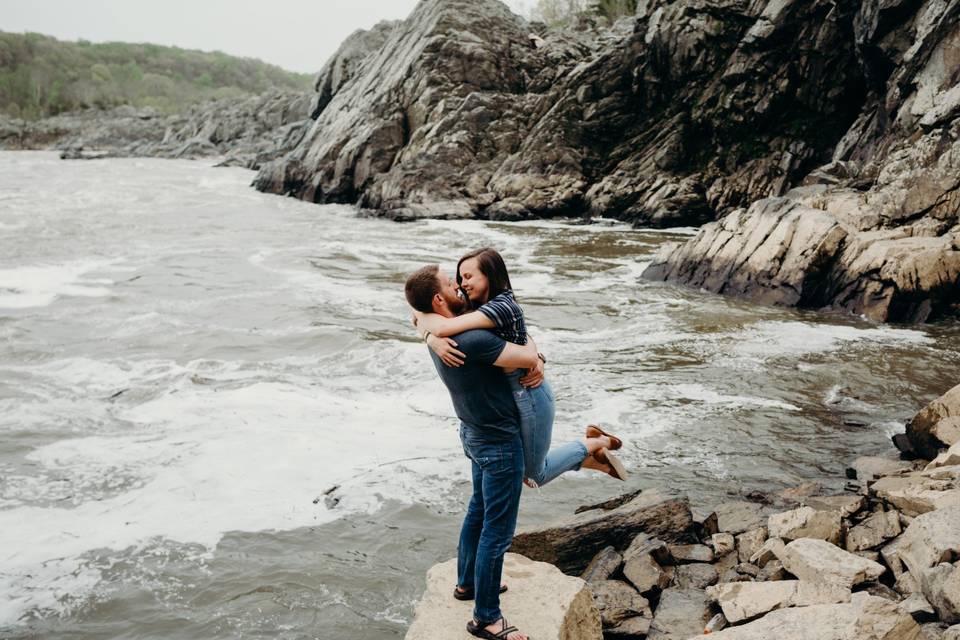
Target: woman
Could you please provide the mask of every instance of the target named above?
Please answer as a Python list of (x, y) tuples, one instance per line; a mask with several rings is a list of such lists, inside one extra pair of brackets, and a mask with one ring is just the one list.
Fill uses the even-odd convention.
[[(464, 354), (456, 349), (456, 343), (450, 336), (472, 329), (488, 329), (508, 341), (523, 345), (528, 341), (523, 310), (515, 300), (506, 266), (500, 254), (492, 248), (485, 247), (463, 256), (457, 266), (456, 281), (475, 310), (454, 318), (447, 318), (438, 314), (414, 312), (418, 328), (425, 334), (430, 348), (449, 366), (462, 366)], [(620, 480), (626, 480), (627, 473), (622, 464), (609, 450), (621, 448), (623, 442), (594, 425), (587, 426), (585, 438), (550, 449), (555, 409), (554, 395), (547, 380), (530, 386), (522, 384), (526, 372), (522, 370), (506, 371), (519, 411), (525, 462), (525, 483), (532, 487), (543, 486), (564, 472), (584, 467), (602, 471)]]

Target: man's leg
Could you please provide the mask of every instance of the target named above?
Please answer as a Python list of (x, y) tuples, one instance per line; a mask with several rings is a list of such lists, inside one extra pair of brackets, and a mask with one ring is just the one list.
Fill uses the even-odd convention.
[(482, 529), (477, 549), (474, 584), (476, 596), (474, 615), (478, 622), (488, 624), (498, 621), (502, 616), (499, 605), (499, 594), (504, 554), (511, 544), (516, 525), (523, 475), (523, 451), (520, 436), (516, 435), (510, 442), (486, 445), (477, 458), (481, 467), (483, 500), (484, 504)]
[(457, 586), (467, 590), (474, 589), (475, 561), (483, 523), (484, 511), (484, 504), (482, 490), (482, 474), (480, 466), (475, 462), (471, 460), (472, 472), (472, 487), (473, 491), (462, 526), (458, 546), (458, 577)]

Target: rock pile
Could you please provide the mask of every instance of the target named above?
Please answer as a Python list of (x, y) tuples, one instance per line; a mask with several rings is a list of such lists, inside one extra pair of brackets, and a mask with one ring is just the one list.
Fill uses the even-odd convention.
[(763, 503), (742, 500), (723, 503), (710, 510), (691, 510), (687, 499), (645, 489), (604, 504), (582, 508), (577, 515), (557, 523), (517, 534), (512, 550), (559, 565), (566, 573), (578, 575), (591, 588), (605, 639), (680, 640), (714, 638), (729, 640), (953, 640), (960, 638), (960, 435), (951, 428), (960, 411), (960, 384), (921, 410), (908, 425), (906, 447), (912, 442), (934, 460), (925, 460), (910, 448), (908, 461), (876, 457), (859, 457), (848, 467), (846, 491), (838, 495), (818, 495), (818, 485), (805, 485), (766, 497)]

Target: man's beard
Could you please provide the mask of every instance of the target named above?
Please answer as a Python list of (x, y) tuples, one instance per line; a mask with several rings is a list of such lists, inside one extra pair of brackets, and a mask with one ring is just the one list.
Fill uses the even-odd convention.
[(458, 290), (463, 297), (458, 295), (450, 296), (443, 296), (450, 310), (456, 315), (462, 314), (468, 306), (468, 301), (466, 295), (462, 293), (462, 290)]

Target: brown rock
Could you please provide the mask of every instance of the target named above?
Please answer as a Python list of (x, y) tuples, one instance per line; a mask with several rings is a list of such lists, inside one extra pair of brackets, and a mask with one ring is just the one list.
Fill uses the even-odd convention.
[(623, 562), (623, 558), (611, 545), (598, 552), (594, 557), (581, 576), (586, 582), (594, 582), (606, 580), (618, 570)]
[(714, 559), (713, 551), (707, 546), (699, 544), (688, 544), (686, 545), (669, 545), (668, 547), (672, 557), (677, 564), (683, 564), (695, 562), (706, 563), (712, 562)]
[(704, 591), (700, 589), (691, 589), (669, 588), (662, 593), (648, 636), (648, 640), (684, 640), (692, 635), (701, 633), (711, 617), (708, 600)]
[(632, 554), (624, 564), (624, 575), (636, 588), (641, 593), (649, 593), (653, 588), (664, 589), (669, 583), (670, 577), (653, 558), (650, 553)]
[(634, 588), (623, 582), (615, 580), (593, 582), (589, 585), (597, 607), (600, 613), (602, 623), (605, 628), (618, 625), (628, 618), (638, 616), (651, 616), (649, 602), (638, 593)]
[[(946, 448), (960, 441), (960, 392), (960, 385), (957, 385), (939, 397), (932, 401), (911, 419), (906, 428), (907, 435), (916, 451), (928, 459), (933, 459), (938, 455), (941, 449)], [(948, 421), (941, 425), (944, 420), (954, 418)]]
[(610, 511), (588, 511), (550, 525), (525, 530), (515, 536), (511, 550), (535, 560), (549, 562), (568, 572), (582, 572), (590, 558), (606, 546), (625, 547), (638, 533), (645, 532), (674, 539), (689, 529), (692, 522), (687, 498), (669, 498), (656, 490), (645, 492), (633, 500)]
[(694, 563), (676, 566), (671, 585), (682, 589), (690, 588), (703, 589), (718, 582), (719, 576), (716, 568), (712, 565), (704, 563)]

